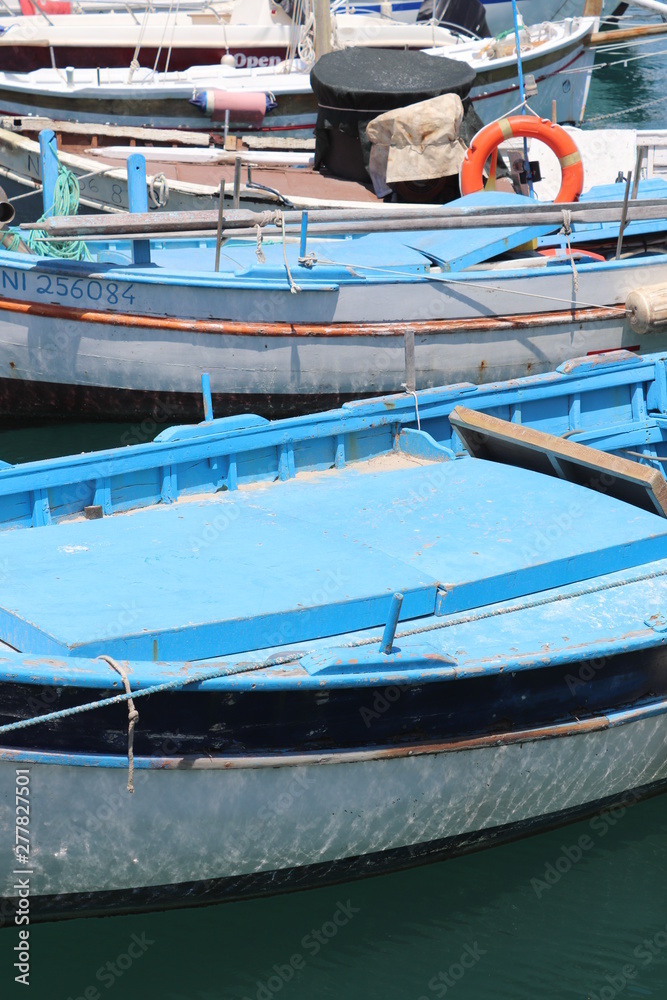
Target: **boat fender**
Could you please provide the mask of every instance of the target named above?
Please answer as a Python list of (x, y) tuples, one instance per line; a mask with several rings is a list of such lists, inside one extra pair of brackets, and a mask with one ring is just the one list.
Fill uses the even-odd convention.
[(555, 199), (555, 203), (577, 201), (583, 189), (584, 173), (580, 152), (570, 135), (560, 126), (547, 120), (527, 115), (499, 119), (482, 128), (473, 138), (461, 165), (459, 179), (462, 196), (483, 190), (484, 185), (483, 172), (485, 164), (491, 153), (505, 141), (513, 137), (535, 138), (545, 143), (558, 157), (562, 175), (561, 186)]
[(234, 92), (208, 89), (203, 91), (196, 91), (190, 103), (199, 109), (214, 122), (220, 122), (224, 120), (228, 110), (230, 123), (240, 123), (257, 126), (261, 125), (267, 112), (274, 106), (265, 93), (257, 92)]
[(44, 14), (59, 15), (57, 14), (66, 15), (72, 14), (70, 0), (32, 0), (20, 0), (20, 7), (22, 15), (27, 16), (34, 16), (37, 12), (36, 8)]
[(656, 329), (667, 326), (667, 284), (651, 285), (632, 290), (626, 298), (626, 314), (634, 331), (639, 334), (651, 333)]

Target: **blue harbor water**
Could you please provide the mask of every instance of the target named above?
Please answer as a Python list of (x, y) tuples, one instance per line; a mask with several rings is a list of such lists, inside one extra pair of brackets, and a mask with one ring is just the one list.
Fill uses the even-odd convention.
[[(0, 934), (0, 997), (51, 1000), (115, 998), (130, 1000), (309, 1000), (320, 997), (335, 1000), (437, 1000), (612, 1000), (616, 997), (667, 999), (667, 795), (639, 803), (631, 802), (593, 819), (481, 853), (388, 876), (303, 893), (194, 910), (67, 922), (30, 928), (30, 986), (15, 984), (17, 928), (8, 925)], [(588, 114), (593, 124), (623, 127), (666, 127), (667, 118), (667, 40), (652, 42), (653, 59), (604, 68), (594, 75)], [(0, 432), (0, 457), (12, 462), (152, 439), (160, 428), (149, 420), (143, 424), (56, 427)], [(617, 111), (625, 106), (635, 109), (625, 116)], [(606, 53), (605, 62), (620, 58)]]

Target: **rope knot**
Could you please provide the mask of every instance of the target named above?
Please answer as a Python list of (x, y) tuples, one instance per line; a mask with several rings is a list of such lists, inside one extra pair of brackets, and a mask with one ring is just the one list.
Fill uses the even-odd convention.
[(562, 212), (563, 220), (563, 224), (560, 231), (561, 234), (568, 236), (571, 234), (571, 224), (572, 216), (570, 210), (563, 209)]
[(102, 655), (98, 658), (104, 661), (121, 676), (128, 700), (128, 776), (127, 789), (129, 793), (134, 793), (134, 754), (133, 749), (134, 731), (135, 725), (139, 718), (139, 714), (135, 707), (134, 702), (131, 696), (132, 692), (128, 676), (124, 667), (110, 656)]
[(262, 264), (266, 262), (266, 258), (262, 248), (262, 242), (263, 238), (262, 234), (261, 225), (259, 224), (255, 225), (256, 234), (256, 256), (258, 263)]

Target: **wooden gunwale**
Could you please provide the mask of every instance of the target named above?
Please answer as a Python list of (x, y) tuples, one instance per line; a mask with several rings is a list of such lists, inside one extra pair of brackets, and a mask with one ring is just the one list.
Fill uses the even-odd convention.
[(220, 319), (208, 320), (153, 316), (144, 314), (136, 315), (78, 308), (52, 304), (0, 298), (0, 312), (37, 316), (70, 322), (81, 322), (130, 328), (233, 336), (338, 338), (345, 337), (402, 337), (408, 332), (424, 335), (482, 332), (515, 329), (527, 329), (537, 326), (556, 326), (564, 324), (596, 322), (626, 317), (625, 305), (572, 309), (505, 316), (368, 323), (290, 323), (286, 322), (256, 323)]

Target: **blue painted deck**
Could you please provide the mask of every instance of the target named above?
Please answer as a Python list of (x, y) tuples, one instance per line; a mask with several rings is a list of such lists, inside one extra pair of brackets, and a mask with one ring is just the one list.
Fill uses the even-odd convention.
[[(82, 523), (64, 523), (49, 531), (9, 533), (2, 538), (2, 557), (9, 569), (0, 585), (0, 637), (14, 647), (44, 654), (95, 656), (102, 653), (128, 659), (197, 660), (381, 626), (386, 621), (393, 592), (404, 593), (401, 620), (454, 613), (667, 558), (667, 520), (595, 493), (581, 497), (581, 488), (518, 469), (469, 459), (432, 466), (416, 466), (403, 458), (404, 469), (380, 471), (353, 466), (309, 479), (216, 495), (214, 499), (167, 506)], [(526, 525), (546, 537), (565, 511), (570, 529), (536, 558), (525, 542)]]
[[(465, 280), (467, 269), (537, 240), (539, 247), (565, 246), (565, 237), (559, 234), (560, 224), (549, 226), (526, 225), (509, 227), (427, 231), (411, 231), (407, 225), (403, 231), (328, 237), (309, 236), (308, 251), (317, 257), (316, 267), (299, 266), (299, 240), (287, 241), (286, 254), (295, 282), (311, 291), (336, 289), (341, 285), (421, 282), (428, 277), (432, 264)], [(151, 241), (151, 265), (133, 265), (132, 243), (122, 238), (89, 243), (93, 264), (47, 259), (0, 250), (0, 262), (19, 268), (38, 266), (42, 270), (74, 275), (104, 272), (108, 278), (150, 284), (161, 283), (260, 288), (264, 291), (288, 287), (281, 239), (267, 229), (262, 248), (266, 262), (257, 261), (255, 239), (229, 239), (222, 247), (219, 274), (214, 272), (215, 238), (184, 238)], [(473, 208), (480, 204), (498, 206), (532, 204), (529, 198), (504, 192), (482, 192), (451, 202), (451, 207)], [(575, 245), (617, 238), (618, 224), (573, 224), (571, 242)], [(623, 199), (622, 185), (607, 185), (591, 189), (582, 199), (591, 202)], [(640, 182), (638, 198), (667, 198), (667, 181), (656, 179)], [(627, 236), (662, 232), (666, 226), (663, 220), (630, 223), (625, 230)], [(631, 267), (642, 261), (599, 262), (582, 260), (577, 266)], [(571, 265), (549, 262), (549, 268)]]
[[(412, 396), (399, 395), (348, 404), (337, 411), (273, 422), (249, 415), (167, 430), (150, 444), (0, 468), (0, 636), (20, 653), (4, 653), (3, 676), (39, 684), (47, 681), (108, 686), (108, 667), (93, 658), (102, 653), (129, 660), (135, 685), (175, 676), (195, 676), (205, 660), (235, 664), (264, 662), (272, 653), (297, 649), (302, 662), (208, 682), (207, 686), (239, 688), (379, 683), (379, 679), (419, 674), (421, 680), (515, 669), (664, 645), (667, 634), (655, 630), (648, 616), (667, 611), (667, 520), (590, 489), (528, 471), (467, 457), (448, 417), (457, 403), (627, 457), (628, 449), (661, 471), (667, 452), (667, 355), (639, 357), (623, 351), (569, 362), (553, 373), (480, 388), (466, 384), (419, 392), (420, 432)], [(398, 642), (390, 655), (379, 653), (379, 639), (395, 591), (405, 594), (399, 629), (422, 630)], [(509, 604), (514, 609), (489, 629), (483, 616)], [(104, 508), (102, 520), (83, 520), (82, 509), (93, 503)], [(345, 644), (370, 640), (350, 653)]]

